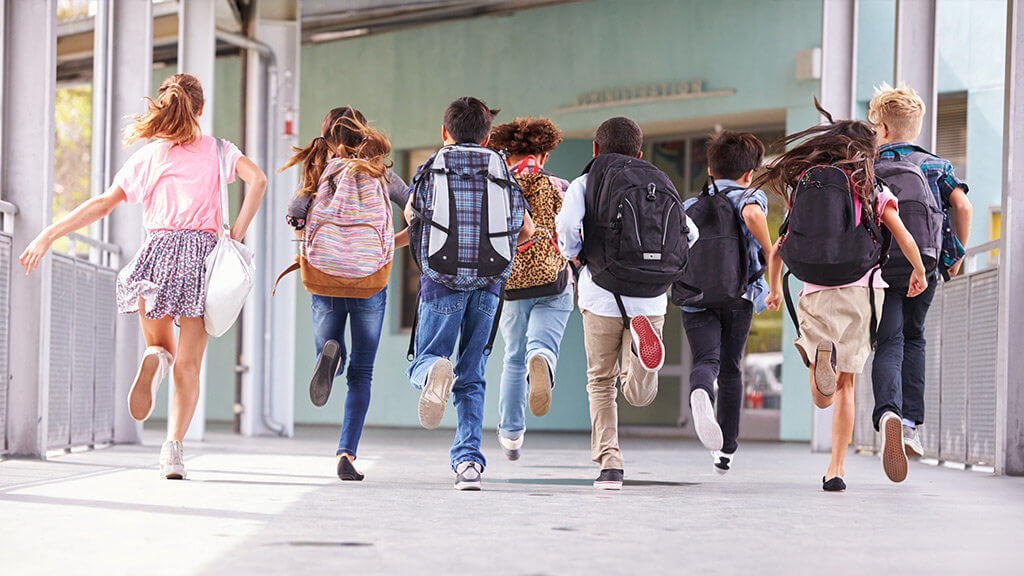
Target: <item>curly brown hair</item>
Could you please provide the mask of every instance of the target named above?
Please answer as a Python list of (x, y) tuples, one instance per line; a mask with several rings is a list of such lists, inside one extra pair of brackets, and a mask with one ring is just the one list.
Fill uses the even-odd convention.
[(547, 118), (528, 118), (517, 118), (510, 122), (494, 127), (488, 144), (492, 149), (505, 151), (509, 154), (515, 156), (523, 156), (549, 153), (554, 150), (562, 140), (561, 132), (557, 126)]

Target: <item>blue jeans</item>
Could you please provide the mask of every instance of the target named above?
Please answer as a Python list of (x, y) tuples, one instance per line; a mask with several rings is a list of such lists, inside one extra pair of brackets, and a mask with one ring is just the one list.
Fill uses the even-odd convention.
[(545, 358), (553, 373), (556, 368), (560, 345), (569, 316), (573, 308), (573, 294), (571, 285), (559, 295), (510, 301), (505, 303), (500, 321), (501, 333), (506, 345), (499, 397), (499, 416), (498, 435), (512, 440), (521, 437), (525, 430), (526, 405), (528, 393), (527, 378), (527, 359), (539, 354)]
[(463, 292), (454, 292), (419, 304), (415, 343), (416, 355), (407, 372), (412, 385), (419, 390), (423, 387), (428, 372), (435, 362), (452, 354), (458, 343), (458, 353), (454, 368), (455, 377), (452, 389), (458, 419), (454, 442), (450, 453), (452, 469), (462, 461), (474, 461), (485, 467), (485, 459), (480, 450), (484, 407), (486, 358), (484, 350), (492, 327), (499, 297), (485, 289)]
[(371, 386), (375, 357), (379, 345), (386, 305), (386, 288), (367, 299), (331, 297), (312, 295), (312, 316), (316, 354), (318, 359), (327, 340), (336, 340), (340, 345), (340, 360), (336, 376), (341, 374), (345, 369), (347, 354), (344, 335), (347, 319), (351, 317), (351, 354), (348, 359), (347, 380), (348, 389), (340, 438), (337, 453), (345, 452), (355, 457), (370, 400)]
[(914, 421), (916, 425), (922, 424), (924, 419), (925, 353), (924, 323), (939, 280), (933, 277), (925, 291), (913, 298), (908, 298), (905, 292), (886, 288), (878, 329), (875, 354), (872, 366), (872, 381), (875, 403), (872, 422), (877, 430), (882, 415), (889, 410), (902, 418)]

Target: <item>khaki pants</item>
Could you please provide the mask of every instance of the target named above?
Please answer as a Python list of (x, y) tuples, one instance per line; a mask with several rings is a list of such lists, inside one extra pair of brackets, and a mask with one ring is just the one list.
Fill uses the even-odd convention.
[[(600, 316), (584, 311), (583, 322), (587, 363), (587, 387), (592, 427), (591, 448), (593, 461), (600, 464), (601, 469), (622, 469), (624, 463), (618, 441), (617, 397), (616, 380), (620, 377), (624, 396), (635, 405), (648, 405), (657, 393), (658, 375), (646, 371), (631, 350), (631, 336), (629, 330), (624, 329), (621, 318)], [(660, 338), (664, 322), (664, 316), (648, 317)]]

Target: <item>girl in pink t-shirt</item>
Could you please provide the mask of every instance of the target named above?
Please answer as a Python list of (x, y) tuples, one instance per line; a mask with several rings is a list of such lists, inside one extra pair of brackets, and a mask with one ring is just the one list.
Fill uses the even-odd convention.
[[(824, 491), (843, 491), (847, 487), (843, 478), (846, 449), (852, 437), (854, 418), (854, 376), (861, 372), (871, 350), (870, 332), (872, 298), (877, 310), (881, 310), (885, 287), (875, 267), (858, 280), (842, 286), (820, 286), (807, 284), (800, 296), (798, 307), (799, 338), (794, 341), (809, 369), (812, 394), (816, 406), (823, 409), (834, 404), (831, 460), (822, 481)], [(863, 218), (869, 218), (886, 227), (914, 267), (908, 295), (914, 297), (927, 287), (924, 269), (916, 243), (899, 218), (896, 198), (884, 187), (876, 186), (873, 164), (877, 151), (875, 132), (869, 124), (853, 120), (833, 121), (828, 113), (818, 107), (828, 123), (785, 137), (780, 144), (793, 146), (769, 165), (751, 187), (770, 190), (781, 196), (792, 206), (792, 194), (801, 175), (812, 166), (833, 165), (848, 173), (855, 212), (855, 221), (858, 226)], [(777, 241), (768, 264), (770, 293), (766, 300), (767, 307), (777, 310), (782, 298), (782, 261)]]
[[(151, 414), (158, 387), (173, 362), (175, 389), (169, 416), (168, 436), (160, 455), (161, 474), (168, 479), (185, 478), (181, 443), (188, 428), (198, 400), (200, 367), (207, 341), (203, 318), (205, 298), (205, 260), (216, 243), (221, 220), (219, 161), (215, 137), (200, 133), (198, 119), (203, 110), (204, 96), (199, 80), (189, 74), (175, 74), (162, 81), (156, 99), (148, 99), (148, 111), (135, 117), (135, 123), (126, 129), (123, 140), (126, 147), (139, 140), (153, 140), (134, 153), (117, 173), (108, 191), (87, 201), (66, 216), (42, 231), (19, 258), (29, 274), (36, 268), (55, 240), (105, 217), (122, 202), (142, 203), (147, 237), (139, 251), (118, 276), (116, 293), (120, 313), (138, 313), (147, 347), (128, 398), (129, 413), (142, 422)], [(230, 233), (232, 239), (241, 240), (257, 211), (266, 187), (266, 175), (232, 144), (223, 143), (228, 183), (237, 175), (250, 186)], [(174, 336), (174, 322), (181, 324), (177, 342)]]

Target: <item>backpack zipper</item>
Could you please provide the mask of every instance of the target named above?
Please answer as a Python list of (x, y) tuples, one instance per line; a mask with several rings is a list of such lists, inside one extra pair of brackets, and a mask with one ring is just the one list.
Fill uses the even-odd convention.
[(663, 248), (667, 240), (668, 224), (669, 219), (673, 210), (679, 205), (674, 203), (667, 212), (664, 220), (663, 227), (663, 234), (662, 246)]
[(634, 227), (636, 234), (638, 245), (641, 249), (643, 248), (642, 241), (639, 232), (639, 225), (636, 213), (636, 209), (629, 200), (628, 198), (624, 198), (625, 203), (630, 207), (633, 216), (634, 222)]

